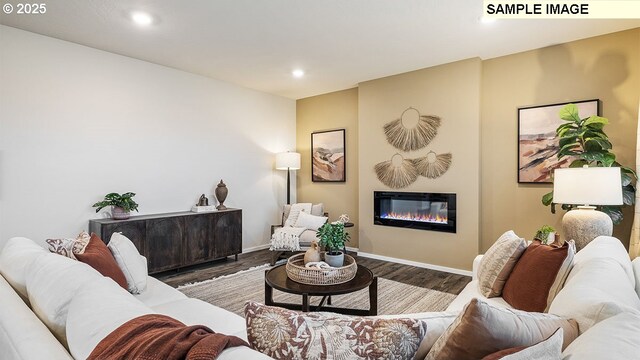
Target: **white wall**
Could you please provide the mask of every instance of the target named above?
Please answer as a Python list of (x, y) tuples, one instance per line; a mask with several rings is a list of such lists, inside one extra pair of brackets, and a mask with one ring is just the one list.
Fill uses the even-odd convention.
[(229, 189), (226, 205), (243, 209), (243, 248), (268, 243), (270, 225), (279, 218), (279, 208), (285, 200), (285, 172), (274, 171), (274, 153), (295, 148), (295, 101), (251, 90), (208, 78), (0, 25), (0, 244), (12, 236), (24, 236), (40, 241), (50, 237), (70, 237), (87, 228), (89, 219), (99, 217), (90, 206), (108, 192), (136, 191), (141, 214), (189, 210), (202, 193), (211, 195), (218, 181), (223, 178)]

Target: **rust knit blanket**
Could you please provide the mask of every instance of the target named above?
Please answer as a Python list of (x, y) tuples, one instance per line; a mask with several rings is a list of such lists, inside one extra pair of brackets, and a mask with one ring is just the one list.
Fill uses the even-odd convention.
[(139, 316), (125, 323), (112, 332), (99, 343), (90, 355), (89, 359), (113, 360), (118, 359), (163, 360), (181, 359), (194, 360), (208, 360), (215, 359), (225, 348), (244, 345), (249, 345), (238, 337), (215, 333), (207, 327), (199, 325), (193, 326), (188, 326), (170, 317), (156, 314)]

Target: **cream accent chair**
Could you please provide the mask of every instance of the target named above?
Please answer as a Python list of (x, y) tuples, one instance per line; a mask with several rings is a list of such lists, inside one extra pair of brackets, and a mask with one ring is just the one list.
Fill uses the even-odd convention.
[[(305, 251), (310, 248), (312, 242), (319, 240), (316, 236), (316, 231), (310, 230), (305, 230), (300, 236), (300, 245), (301, 251)], [(285, 249), (274, 249), (272, 254), (271, 265), (275, 265), (278, 260), (282, 258), (287, 258), (296, 252)], [(271, 236), (277, 228), (283, 227), (290, 214), (292, 204), (288, 204), (283, 206), (283, 211), (281, 224), (271, 226)], [(311, 215), (322, 216), (328, 217), (328, 213), (324, 212), (324, 206), (322, 202), (317, 204), (312, 204)]]

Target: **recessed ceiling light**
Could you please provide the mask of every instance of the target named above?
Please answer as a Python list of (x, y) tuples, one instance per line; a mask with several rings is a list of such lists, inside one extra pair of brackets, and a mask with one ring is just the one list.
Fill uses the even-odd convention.
[(153, 19), (149, 14), (142, 12), (133, 12), (131, 15), (132, 20), (137, 24), (141, 26), (146, 26), (150, 25), (153, 21)]
[(494, 23), (497, 19), (495, 18), (491, 18), (486, 16), (482, 16), (484, 17), (481, 17), (480, 22), (484, 24), (490, 24)]
[(299, 69), (296, 69), (292, 71), (292, 75), (296, 78), (300, 78), (304, 76), (305, 72), (303, 70)]

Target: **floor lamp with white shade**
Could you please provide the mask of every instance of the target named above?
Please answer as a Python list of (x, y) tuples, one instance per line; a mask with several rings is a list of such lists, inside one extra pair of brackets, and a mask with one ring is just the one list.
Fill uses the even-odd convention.
[(295, 152), (284, 152), (276, 154), (276, 170), (287, 170), (287, 204), (290, 204), (290, 171), (300, 169), (300, 154)]
[(620, 167), (585, 167), (579, 168), (569, 168), (555, 169), (554, 174), (553, 203), (579, 205), (576, 209), (568, 211), (563, 217), (562, 222), (563, 235), (566, 240), (574, 239), (577, 251), (599, 236), (611, 236), (613, 232), (613, 223), (609, 215), (597, 210), (594, 205), (623, 205), (621, 177)]

